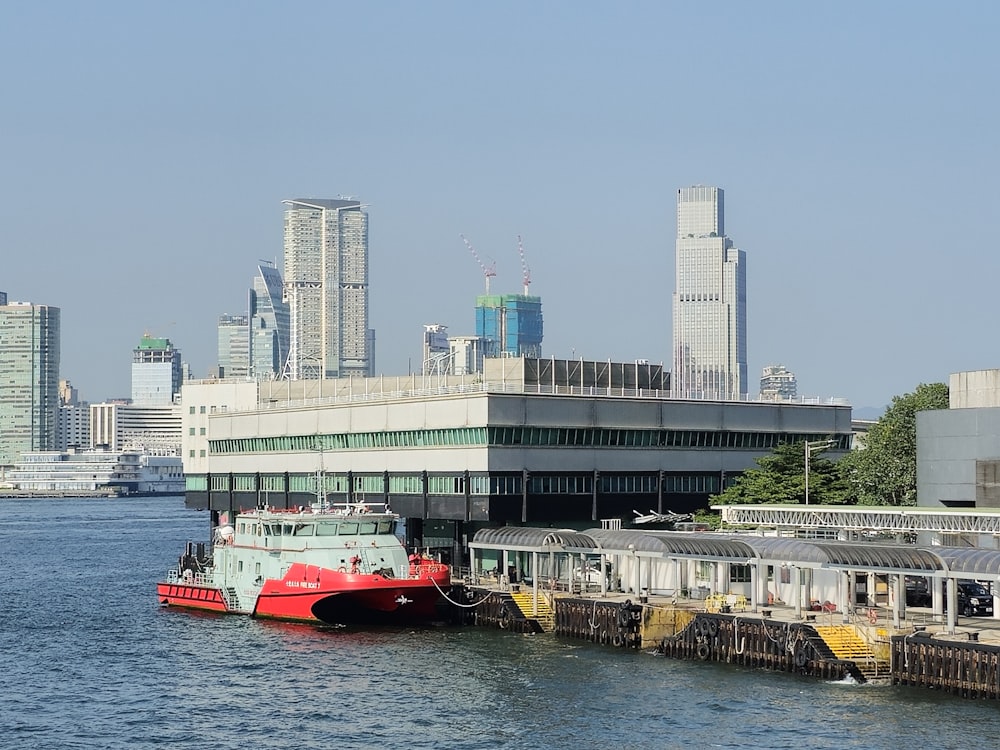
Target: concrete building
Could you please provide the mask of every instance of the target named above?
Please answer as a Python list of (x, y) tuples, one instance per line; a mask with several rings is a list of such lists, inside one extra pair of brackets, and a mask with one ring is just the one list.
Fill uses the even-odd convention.
[(746, 278), (745, 255), (726, 235), (724, 221), (724, 191), (718, 187), (695, 186), (677, 190), (676, 289), (673, 295), (673, 360), (672, 379), (675, 397), (732, 400), (745, 398), (747, 393)]
[(168, 406), (174, 403), (175, 398), (180, 392), (182, 380), (181, 352), (173, 346), (168, 338), (154, 338), (146, 332), (133, 352), (131, 376), (132, 390), (132, 402), (137, 405), (146, 406)]
[(777, 364), (763, 368), (760, 384), (760, 399), (765, 400), (794, 400), (797, 396), (797, 382), (795, 374), (787, 370), (784, 365)]
[(111, 402), (90, 405), (90, 420), (91, 446), (112, 451), (138, 452), (156, 456), (180, 456), (182, 442), (181, 430), (182, 426), (181, 407), (178, 403), (165, 406), (147, 406)]
[(448, 340), (450, 352), (451, 374), (461, 376), (483, 372), (487, 342), (483, 338), (476, 336), (451, 336)]
[(313, 501), (318, 490), (333, 500), (384, 499), (406, 520), (409, 541), (456, 556), (473, 530), (486, 525), (551, 524), (584, 528), (604, 519), (631, 520), (636, 512), (688, 512), (707, 505), (707, 500), (781, 442), (834, 438), (833, 453), (849, 450), (851, 442), (851, 409), (843, 405), (687, 401), (669, 398), (669, 380), (661, 365), (503, 358), (486, 360), (483, 374), (468, 378), (449, 376), (430, 394), (419, 376), (328, 381), (323, 398), (315, 398), (295, 382), (241, 383), (190, 382), (184, 385), (184, 450), (188, 505), (221, 511), (255, 504), (260, 496), (272, 505), (295, 506)]
[(451, 354), (447, 332), (447, 326), (439, 324), (428, 324), (423, 326), (422, 363), (421, 372), (426, 375), (443, 373), (447, 374), (451, 372)]
[(285, 201), (284, 236), (284, 287), (289, 306), (290, 324), (289, 354), (285, 374), (291, 380), (347, 377), (353, 375), (368, 376), (373, 374), (374, 333), (369, 327), (368, 216), (358, 200), (294, 199)]
[(0, 466), (13, 466), (21, 452), (56, 449), (59, 403), (60, 331), (60, 308), (21, 302), (0, 305)]
[(90, 411), (88, 403), (79, 401), (77, 389), (73, 388), (69, 380), (59, 380), (59, 394), (60, 404), (57, 419), (57, 433), (55, 450), (64, 451), (71, 447), (82, 448), (90, 446)]
[[(945, 410), (917, 412), (917, 483), (918, 505), (931, 507), (1000, 509), (1000, 369), (953, 373), (949, 379), (949, 408)], [(997, 547), (999, 538), (993, 536), (986, 546)]]

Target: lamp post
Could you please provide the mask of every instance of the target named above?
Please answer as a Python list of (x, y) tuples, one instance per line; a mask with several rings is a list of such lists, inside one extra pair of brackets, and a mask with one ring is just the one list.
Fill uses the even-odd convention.
[(805, 441), (804, 455), (805, 461), (804, 465), (805, 471), (805, 504), (809, 506), (809, 467), (811, 454), (815, 452), (827, 449), (837, 442), (829, 439), (818, 441)]

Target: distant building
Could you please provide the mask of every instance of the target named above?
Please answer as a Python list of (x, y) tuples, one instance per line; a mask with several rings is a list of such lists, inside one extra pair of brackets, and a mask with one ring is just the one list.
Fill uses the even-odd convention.
[(69, 380), (59, 380), (59, 396), (60, 402), (57, 419), (57, 434), (55, 450), (64, 451), (72, 447), (88, 447), (90, 443), (90, 421), (89, 404), (79, 401), (77, 389), (73, 388)]
[(540, 297), (521, 294), (479, 295), (476, 302), (476, 336), (485, 341), (487, 357), (515, 357), (540, 358), (543, 333), (542, 301)]
[(112, 451), (129, 451), (161, 456), (180, 456), (182, 441), (182, 428), (181, 407), (178, 403), (162, 406), (146, 406), (134, 404), (102, 403), (90, 405), (90, 422), (91, 446)]
[(747, 396), (746, 277), (745, 256), (724, 233), (724, 191), (718, 187), (694, 186), (677, 190), (676, 289), (673, 295), (673, 366), (671, 379), (675, 397), (684, 398), (734, 400)]
[(26, 452), (8, 474), (8, 480), (18, 494), (50, 496), (117, 496), (141, 494), (182, 494), (185, 489), (182, 460), (179, 456), (167, 457), (145, 455), (141, 453), (98, 450), (81, 450), (71, 449), (63, 451)]
[(482, 372), (487, 344), (486, 340), (477, 336), (451, 336), (448, 340), (450, 352), (451, 375), (464, 375)]
[(795, 374), (787, 370), (784, 365), (777, 364), (763, 368), (760, 384), (760, 399), (765, 400), (791, 400), (797, 398), (797, 382)]
[(0, 291), (0, 306), (6, 306), (7, 304), (7, 293), (5, 292)]
[(450, 359), (451, 355), (447, 333), (447, 326), (439, 324), (428, 324), (424, 326), (422, 353), (422, 366), (421, 370), (423, 374), (450, 373)]
[(369, 329), (368, 234), (368, 215), (357, 200), (296, 199), (285, 201), (284, 234), (284, 287), (290, 315), (289, 354), (284, 374), (291, 380), (345, 377), (355, 375), (368, 376), (373, 374), (374, 332)]
[(60, 329), (60, 308), (22, 302), (0, 305), (0, 466), (12, 466), (18, 459), (19, 454), (26, 451), (51, 450), (56, 447), (59, 403)]
[(132, 371), (132, 400), (134, 404), (145, 406), (170, 406), (180, 392), (182, 381), (181, 352), (166, 338), (155, 338), (145, 333), (138, 346), (133, 350)]
[(256, 379), (271, 379), (280, 376), (288, 358), (290, 327), (289, 304), (283, 300), (283, 284), (281, 275), (272, 264), (261, 262), (249, 294), (249, 317), (250, 375)]
[(219, 317), (218, 328), (218, 357), (219, 377), (236, 378), (247, 378), (250, 371), (250, 329), (247, 315), (236, 315), (224, 314)]

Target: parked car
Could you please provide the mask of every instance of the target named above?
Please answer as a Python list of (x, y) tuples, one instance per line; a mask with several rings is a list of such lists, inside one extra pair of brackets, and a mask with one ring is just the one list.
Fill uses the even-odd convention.
[(993, 595), (981, 584), (976, 581), (957, 581), (958, 610), (963, 616), (988, 615), (993, 615)]
[(905, 596), (906, 606), (911, 607), (928, 607), (932, 606), (932, 595), (928, 588), (926, 579), (918, 577), (907, 576), (905, 580)]

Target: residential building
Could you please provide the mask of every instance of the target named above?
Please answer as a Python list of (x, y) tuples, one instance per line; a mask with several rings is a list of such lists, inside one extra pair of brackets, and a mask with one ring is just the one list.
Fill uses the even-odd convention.
[(746, 288), (745, 254), (726, 236), (724, 221), (724, 191), (718, 187), (694, 186), (677, 190), (676, 289), (673, 295), (673, 358), (672, 381), (675, 397), (732, 400), (744, 398), (747, 394)]
[(475, 312), (476, 318), (476, 336), (485, 340), (485, 357), (515, 357), (538, 358), (542, 356), (541, 346), (543, 337), (542, 301), (540, 297), (521, 294), (481, 295), (477, 297)]
[(24, 451), (51, 450), (56, 447), (59, 403), (60, 331), (60, 308), (23, 302), (0, 305), (0, 466), (12, 466)]
[(765, 400), (794, 400), (797, 396), (797, 382), (795, 374), (787, 370), (784, 365), (778, 364), (763, 368), (760, 384), (760, 399)]
[(354, 375), (367, 376), (373, 374), (374, 333), (369, 327), (368, 216), (359, 201), (347, 199), (294, 199), (285, 201), (284, 232), (284, 287), (290, 315), (289, 353), (284, 375), (292, 380), (346, 377)]
[(168, 338), (154, 338), (146, 332), (133, 352), (131, 379), (132, 383), (132, 400), (134, 404), (145, 406), (170, 406), (180, 392), (182, 376), (181, 352), (173, 346)]
[(460, 376), (475, 373), (482, 373), (484, 365), (485, 353), (487, 347), (486, 339), (476, 336), (451, 336), (448, 340), (450, 352), (450, 374)]
[(59, 397), (60, 403), (57, 418), (57, 435), (55, 449), (63, 452), (71, 447), (82, 448), (90, 445), (90, 411), (88, 403), (79, 401), (77, 389), (72, 387), (69, 380), (59, 380)]

